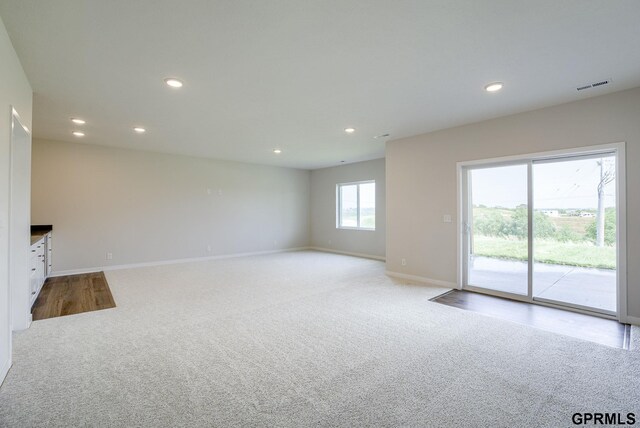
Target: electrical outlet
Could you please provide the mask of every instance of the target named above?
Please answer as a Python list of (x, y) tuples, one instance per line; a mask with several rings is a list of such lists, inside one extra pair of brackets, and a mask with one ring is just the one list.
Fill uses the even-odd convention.
[(211, 246), (212, 245), (207, 245), (207, 252), (211, 252), (212, 251)]
[(328, 245), (331, 246), (332, 244), (332, 240), (328, 240)]
[(407, 264), (406, 259), (404, 258), (401, 259), (401, 264), (402, 266), (406, 266)]
[(106, 255), (106, 259), (108, 260), (112, 260), (113, 258), (113, 253), (109, 252), (107, 252)]
[(449, 214), (445, 214), (443, 217), (443, 222), (446, 223), (451, 223), (452, 221), (452, 216)]
[(223, 191), (222, 189), (218, 189), (218, 195), (221, 196), (223, 195)]
[(211, 195), (211, 190), (209, 187), (207, 190), (207, 194), (210, 195)]
[(274, 240), (273, 242), (273, 246), (276, 247), (277, 247), (278, 243), (278, 240)]

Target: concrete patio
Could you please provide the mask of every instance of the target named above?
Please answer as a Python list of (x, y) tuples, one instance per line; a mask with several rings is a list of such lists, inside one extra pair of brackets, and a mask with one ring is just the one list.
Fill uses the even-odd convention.
[[(550, 300), (615, 312), (616, 308), (616, 270), (600, 269), (539, 263), (534, 263), (533, 296)], [(494, 290), (524, 295), (527, 294), (527, 262), (475, 256), (471, 258), (469, 269), (469, 284)]]

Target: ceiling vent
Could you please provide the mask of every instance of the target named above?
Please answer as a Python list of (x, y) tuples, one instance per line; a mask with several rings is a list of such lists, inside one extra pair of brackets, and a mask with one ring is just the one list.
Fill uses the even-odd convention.
[(606, 85), (610, 83), (611, 81), (611, 79), (607, 80), (605, 80), (581, 86), (576, 88), (579, 91)]

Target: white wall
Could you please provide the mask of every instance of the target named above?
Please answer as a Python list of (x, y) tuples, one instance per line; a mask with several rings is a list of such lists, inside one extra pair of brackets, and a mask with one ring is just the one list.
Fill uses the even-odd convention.
[[(54, 240), (53, 267), (54, 272), (88, 269), (98, 267), (273, 250), (308, 246), (309, 216), (309, 171), (213, 160), (73, 143), (34, 140), (32, 171), (32, 224), (52, 224)], [(106, 260), (107, 251), (113, 254), (113, 260)]]
[[(640, 265), (637, 261), (640, 253), (640, 182), (640, 88), (538, 110), (389, 142), (386, 148), (387, 194), (387, 269), (391, 271), (454, 283), (456, 282), (456, 162), (626, 141), (627, 190), (628, 314), (640, 319)], [(443, 223), (443, 214), (452, 214), (454, 222)], [(407, 266), (401, 266), (401, 258), (406, 258)]]
[[(311, 171), (311, 245), (314, 247), (385, 258), (386, 217), (385, 164), (384, 158), (370, 161), (356, 163), (315, 170)], [(336, 185), (340, 183), (361, 181), (376, 180), (376, 231), (338, 229), (336, 227)]]
[(11, 345), (9, 293), (9, 242), (8, 238), (9, 216), (10, 160), (11, 108), (13, 106), (20, 115), (23, 124), (31, 130), (32, 118), (32, 90), (9, 38), (4, 25), (0, 19), (0, 383), (3, 380), (11, 364)]

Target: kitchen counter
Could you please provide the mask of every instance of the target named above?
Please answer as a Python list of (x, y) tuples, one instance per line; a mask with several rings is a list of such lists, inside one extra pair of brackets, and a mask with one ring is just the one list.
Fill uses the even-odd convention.
[(31, 245), (35, 244), (37, 242), (43, 238), (47, 233), (51, 232), (53, 228), (52, 225), (32, 225), (31, 228)]

